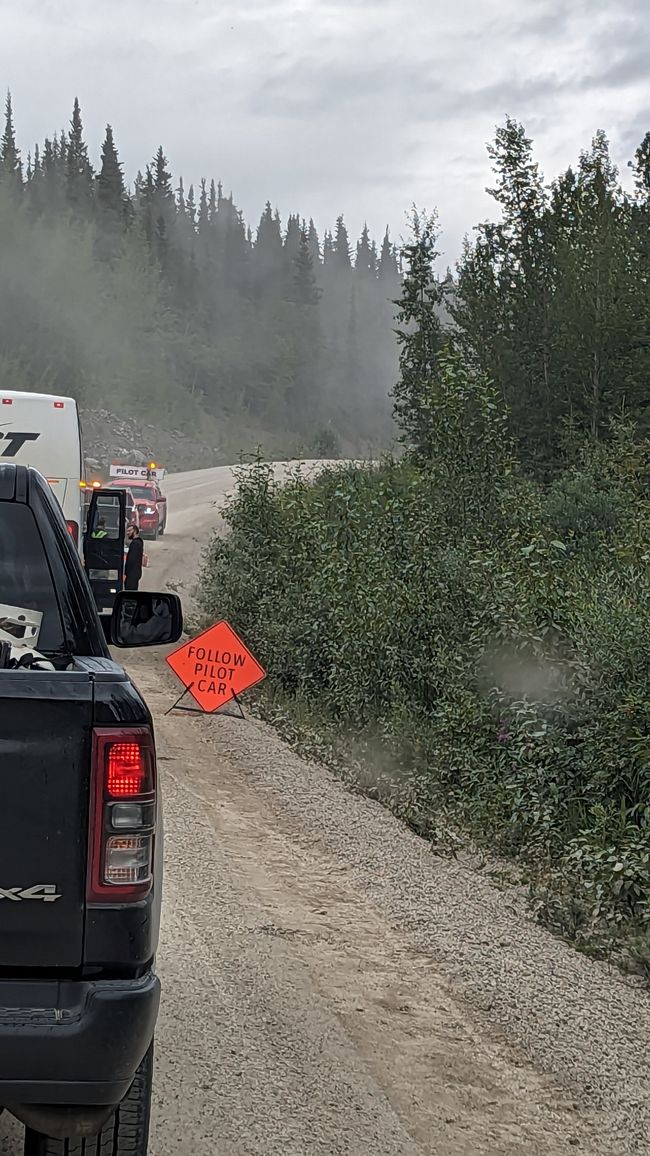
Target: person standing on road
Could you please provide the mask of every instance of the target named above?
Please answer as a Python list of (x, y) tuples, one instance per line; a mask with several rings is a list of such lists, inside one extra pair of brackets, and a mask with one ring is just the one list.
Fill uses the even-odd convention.
[(128, 528), (127, 535), (129, 539), (129, 544), (125, 566), (125, 576), (124, 589), (129, 590), (137, 590), (142, 576), (144, 547), (138, 527), (132, 524)]

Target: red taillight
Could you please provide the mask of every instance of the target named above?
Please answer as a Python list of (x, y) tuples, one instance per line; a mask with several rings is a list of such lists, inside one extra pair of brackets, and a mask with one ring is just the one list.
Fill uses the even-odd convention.
[(89, 902), (120, 903), (140, 900), (150, 892), (153, 881), (153, 857), (156, 820), (156, 782), (155, 751), (151, 732), (146, 726), (122, 729), (100, 728), (93, 732), (93, 808), (90, 839), (88, 896)]
[(106, 781), (106, 791), (111, 798), (131, 798), (150, 793), (153, 788), (149, 759), (139, 743), (114, 742), (108, 747)]
[(67, 528), (75, 543), (78, 544), (79, 536), (79, 527), (77, 523), (72, 520), (67, 520)]
[(64, 407), (64, 402), (60, 401), (55, 401), (54, 404), (54, 408), (61, 409), (65, 408)]
[(2, 398), (2, 404), (5, 405), (12, 405), (13, 403), (13, 399), (4, 397), (6, 398)]

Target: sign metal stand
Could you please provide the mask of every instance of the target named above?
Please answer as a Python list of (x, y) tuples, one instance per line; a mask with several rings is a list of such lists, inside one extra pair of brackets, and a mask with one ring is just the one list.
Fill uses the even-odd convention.
[(212, 715), (223, 714), (228, 716), (242, 719), (246, 719), (241, 702), (237, 694), (233, 692), (231, 699), (228, 701), (234, 701), (238, 708), (239, 714), (223, 710), (228, 704), (227, 702), (213, 711), (207, 712), (199, 708), (186, 707), (180, 705), (184, 699), (191, 691), (194, 684), (193, 682), (185, 688), (179, 697), (165, 713), (165, 717), (177, 709), (180, 713), (188, 713), (198, 715)]

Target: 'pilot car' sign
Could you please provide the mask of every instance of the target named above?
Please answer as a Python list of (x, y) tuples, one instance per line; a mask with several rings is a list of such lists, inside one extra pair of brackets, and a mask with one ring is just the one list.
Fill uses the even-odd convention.
[(149, 481), (154, 477), (159, 483), (165, 477), (165, 469), (151, 469), (147, 467), (110, 464), (110, 477), (113, 478), (135, 481)]
[(204, 713), (212, 713), (245, 691), (262, 681), (266, 676), (265, 671), (229, 624), (224, 620), (219, 622), (168, 656), (166, 661)]

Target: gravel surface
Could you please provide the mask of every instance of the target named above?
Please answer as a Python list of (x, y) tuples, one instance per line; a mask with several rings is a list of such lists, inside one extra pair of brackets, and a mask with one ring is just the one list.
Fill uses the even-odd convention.
[(430, 847), (372, 801), (353, 796), (326, 770), (294, 757), (265, 725), (251, 720), (235, 734), (232, 723), (215, 719), (206, 724), (223, 760), (236, 763), (247, 776), (249, 789), (258, 794), (290, 835), (342, 868), (348, 888), (371, 901), (393, 927), (405, 935), (405, 942), (428, 958), (455, 997), (467, 1002), (475, 1015), (477, 1030), (491, 1032), (510, 1044), (538, 1070), (557, 1078), (578, 1104), (600, 1114), (598, 1151), (650, 1153), (650, 997), (642, 987), (599, 962), (590, 961), (548, 934), (521, 911), (521, 904), (480, 874), (433, 854)]

